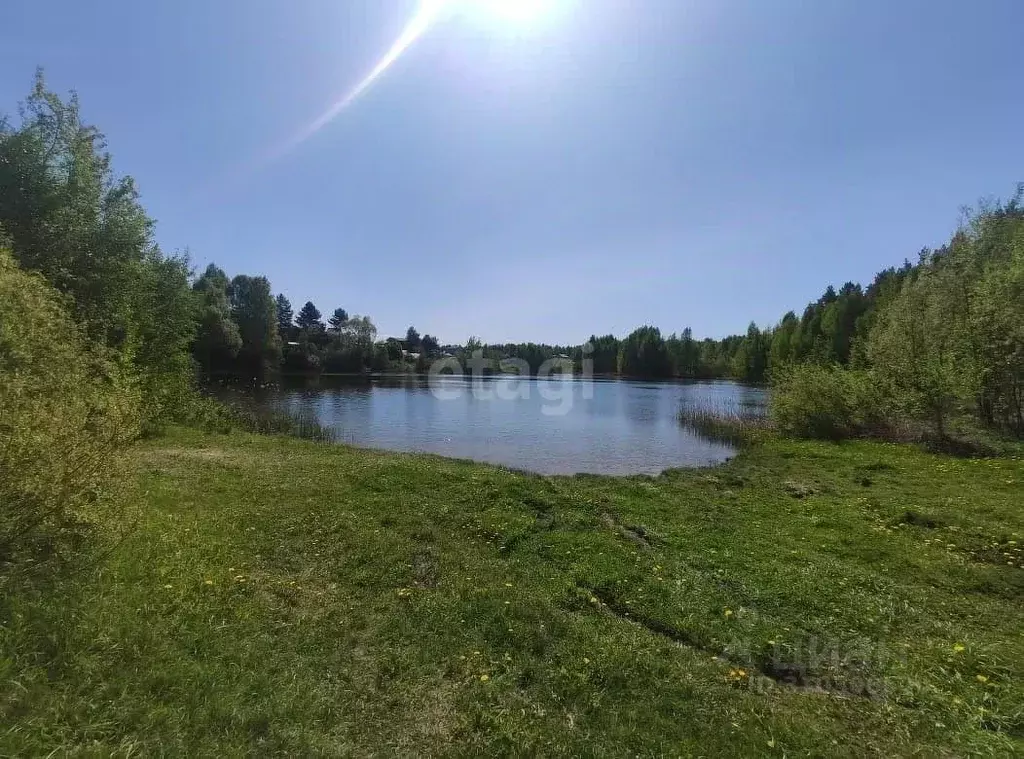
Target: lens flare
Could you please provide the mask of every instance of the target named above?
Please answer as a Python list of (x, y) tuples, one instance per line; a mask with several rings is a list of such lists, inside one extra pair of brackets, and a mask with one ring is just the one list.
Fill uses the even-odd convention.
[(388, 51), (374, 67), (352, 90), (335, 102), (319, 116), (289, 139), (275, 154), (279, 155), (288, 152), (312, 136), (332, 121), (361, 95), (429, 28), (442, 13), (451, 6), (457, 6), (460, 10), (481, 11), (504, 24), (521, 25), (534, 22), (550, 8), (553, 0), (422, 0), (417, 11)]
[(451, 0), (421, 0), (420, 6), (391, 47), (367, 75), (350, 91), (332, 104), (320, 115), (294, 135), (274, 153), (279, 156), (290, 151), (319, 131), (333, 120), (362, 94), (425, 32)]

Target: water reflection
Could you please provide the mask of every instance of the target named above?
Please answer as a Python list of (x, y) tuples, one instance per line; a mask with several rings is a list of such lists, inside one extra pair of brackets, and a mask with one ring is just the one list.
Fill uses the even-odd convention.
[(335, 429), (340, 441), (363, 446), (404, 451), (417, 451), (478, 460), (547, 474), (594, 473), (618, 474), (657, 473), (669, 467), (709, 465), (723, 460), (734, 452), (728, 446), (704, 439), (679, 425), (676, 416), (685, 404), (737, 409), (746, 414), (764, 413), (764, 390), (729, 382), (649, 383), (614, 381), (585, 381), (557, 378), (539, 380), (504, 377), (471, 380), (456, 376), (433, 378), (398, 376), (356, 381), (324, 377), (263, 394), (256, 402), (280, 406), (317, 416), (320, 422)]

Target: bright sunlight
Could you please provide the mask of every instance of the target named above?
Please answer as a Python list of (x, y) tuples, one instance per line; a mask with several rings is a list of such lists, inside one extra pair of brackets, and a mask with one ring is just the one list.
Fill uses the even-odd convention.
[(520, 26), (528, 26), (538, 23), (550, 12), (555, 3), (550, 0), (469, 0), (462, 4), (489, 15), (504, 23)]

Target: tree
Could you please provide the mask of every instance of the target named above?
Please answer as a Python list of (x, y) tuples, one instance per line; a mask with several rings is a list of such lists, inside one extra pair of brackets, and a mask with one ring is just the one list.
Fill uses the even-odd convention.
[(160, 417), (188, 387), (192, 370), (189, 352), (197, 315), (188, 280), (188, 263), (184, 257), (164, 256), (152, 240), (153, 223), (140, 204), (132, 177), (115, 177), (102, 133), (81, 121), (77, 96), (73, 95), (66, 101), (46, 89), (41, 71), (23, 108), (22, 124), (16, 129), (0, 119), (0, 224), (6, 231), (15, 258), (23, 268), (39, 273), (69, 299), (73, 315), (89, 338), (116, 350), (128, 359), (144, 390), (146, 417)]
[(270, 371), (279, 366), (281, 357), (281, 345), (277, 327), (275, 300), (271, 293), (270, 284), (266, 277), (239, 275), (232, 279), (228, 291), (234, 320), (238, 327), (242, 342), (239, 357), (240, 368), (254, 378), (262, 378)]
[(311, 301), (307, 301), (301, 309), (296, 319), (296, 324), (300, 329), (305, 331), (322, 330), (325, 328), (321, 318), (321, 313)]
[(1024, 207), (1024, 185), (1009, 202), (973, 219), (968, 230), (970, 257), (976, 280), (970, 287), (970, 321), (974, 349), (979, 363), (978, 414), (984, 422), (1004, 427), (1024, 437)]
[(692, 328), (686, 327), (683, 331), (680, 340), (678, 373), (682, 376), (687, 377), (693, 377), (697, 376), (698, 368), (699, 354), (697, 345), (692, 336)]
[(284, 294), (277, 294), (275, 301), (275, 305), (279, 336), (283, 340), (290, 340), (292, 336), (295, 326), (293, 321), (294, 317), (293, 309), (289, 300)]
[(347, 319), (342, 329), (343, 333), (353, 339), (364, 348), (372, 346), (376, 338), (377, 331), (376, 327), (368, 316), (353, 315), (351, 318)]
[(766, 376), (770, 341), (770, 334), (760, 331), (755, 323), (751, 322), (748, 328), (746, 336), (741, 341), (733, 357), (732, 375), (746, 382), (763, 382)]
[(618, 368), (620, 373), (626, 376), (650, 378), (661, 378), (670, 376), (671, 366), (665, 342), (658, 328), (651, 326), (644, 326), (631, 333), (621, 345), (618, 360)]
[(405, 342), (407, 351), (416, 351), (420, 346), (421, 340), (420, 335), (416, 329), (412, 326), (410, 326), (407, 331)]
[(618, 370), (619, 340), (613, 335), (609, 334), (601, 337), (593, 335), (588, 339), (588, 344), (592, 349), (589, 356), (593, 363), (593, 373), (597, 375), (606, 375), (615, 374)]
[(437, 355), (440, 351), (440, 347), (436, 338), (428, 334), (424, 334), (420, 342), (421, 351), (424, 356), (432, 356)]
[(959, 402), (973, 394), (974, 363), (966, 339), (966, 315), (956, 272), (924, 265), (913, 280), (908, 280), (899, 295), (880, 316), (869, 338), (869, 358), (899, 409), (908, 415), (925, 417), (931, 421), (938, 436), (945, 437), (947, 418)]
[(193, 354), (205, 374), (230, 370), (242, 346), (242, 340), (238, 327), (233, 318), (228, 293), (229, 281), (225, 273), (215, 265), (211, 263), (193, 286), (199, 308), (199, 323), (193, 346)]
[(790, 363), (794, 358), (796, 333), (799, 327), (799, 321), (794, 312), (790, 311), (785, 315), (780, 323), (772, 332), (769, 350), (768, 365), (769, 371), (774, 372)]
[(396, 338), (388, 338), (384, 344), (384, 349), (389, 360), (393, 362), (400, 362), (402, 357), (402, 345)]
[(372, 321), (367, 317), (353, 315), (344, 322), (337, 333), (333, 333), (325, 350), (323, 363), (325, 371), (336, 372), (359, 372), (379, 366), (382, 359), (386, 359), (387, 349), (376, 350), (375, 342), (377, 330)]
[(335, 309), (331, 317), (329, 318), (328, 323), (331, 329), (336, 332), (339, 332), (349, 318), (347, 311), (343, 308), (340, 307)]

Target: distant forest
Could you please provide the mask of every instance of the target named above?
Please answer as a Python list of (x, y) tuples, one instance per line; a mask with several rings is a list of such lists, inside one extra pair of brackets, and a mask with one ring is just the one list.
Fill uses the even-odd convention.
[(241, 275), (230, 278), (213, 263), (191, 286), (200, 305), (201, 316), (193, 354), (202, 373), (213, 375), (263, 376), (278, 370), (303, 373), (351, 373), (397, 371), (426, 371), (433, 360), (449, 355), (463, 360), (479, 349), (497, 370), (502, 359), (522, 359), (535, 371), (546, 361), (566, 356), (579, 372), (583, 359), (590, 358), (596, 375), (647, 378), (737, 379), (749, 382), (766, 382), (772, 368), (796, 361), (858, 366), (866, 363), (866, 340), (879, 309), (922, 264), (945, 255), (946, 249), (920, 251), (918, 265), (909, 262), (881, 271), (867, 288), (849, 281), (838, 290), (830, 286), (798, 316), (791, 310), (775, 325), (762, 328), (751, 322), (745, 334), (728, 336), (723, 339), (695, 338), (690, 328), (664, 336), (658, 327), (642, 326), (625, 337), (592, 335), (584, 345), (554, 345), (531, 343), (484, 344), (474, 337), (459, 345), (441, 345), (437, 339), (410, 326), (404, 336), (379, 340), (373, 321), (367, 316), (350, 316), (343, 307), (335, 308), (327, 320), (315, 304), (307, 301), (296, 314), (290, 301), (282, 294), (274, 295), (266, 277)]

